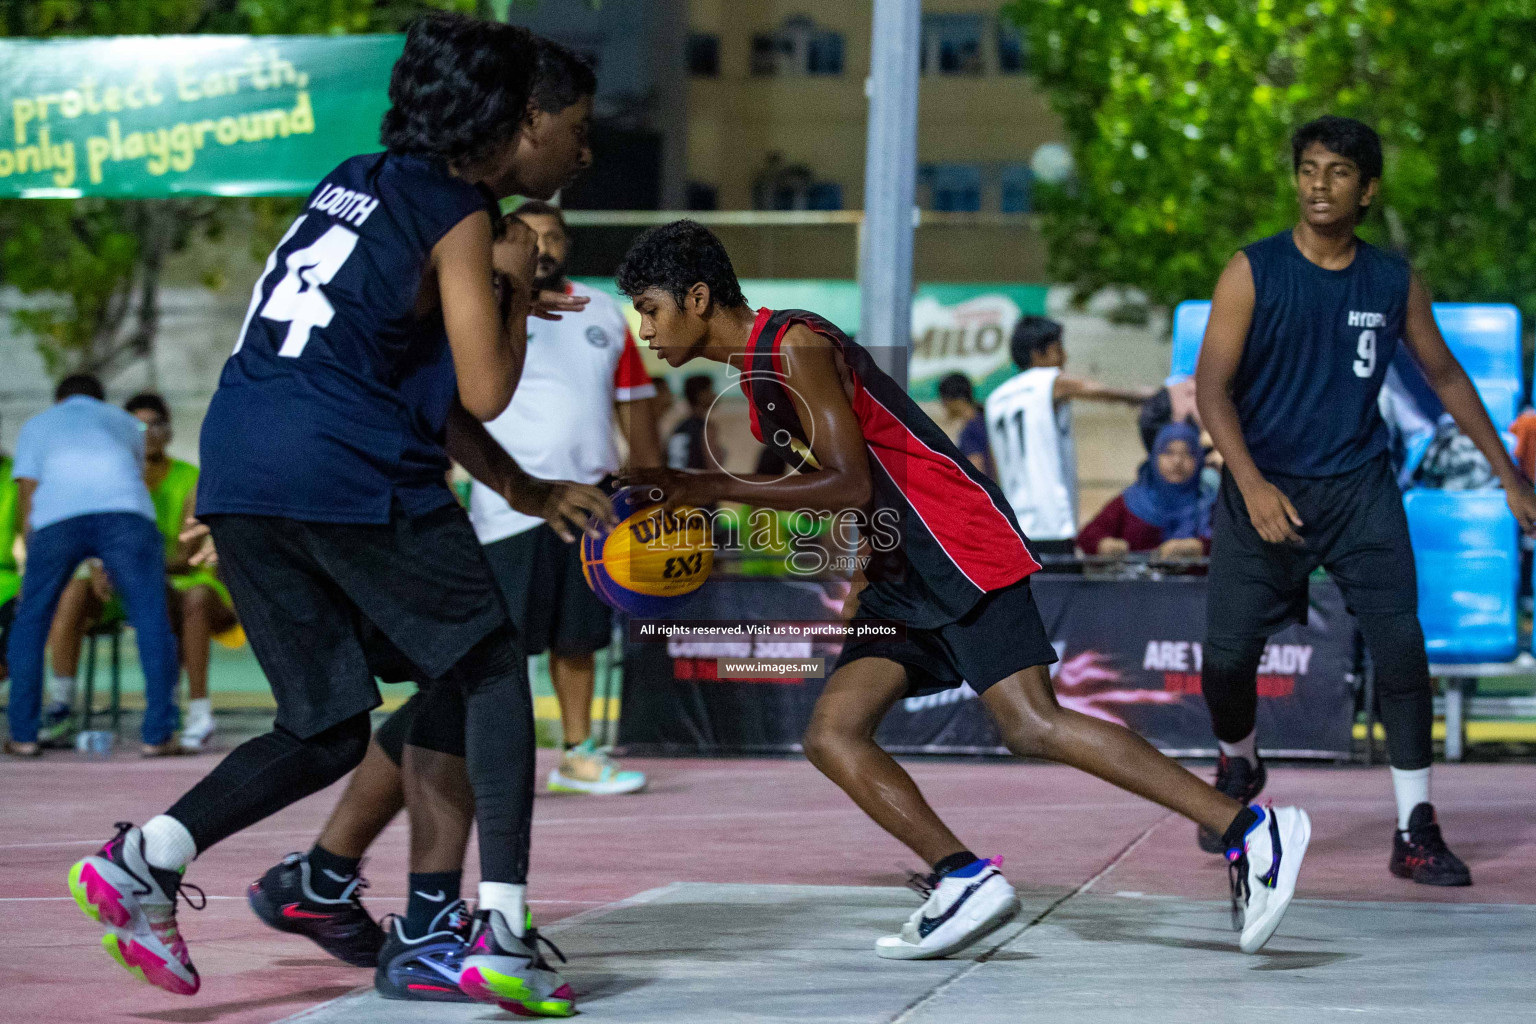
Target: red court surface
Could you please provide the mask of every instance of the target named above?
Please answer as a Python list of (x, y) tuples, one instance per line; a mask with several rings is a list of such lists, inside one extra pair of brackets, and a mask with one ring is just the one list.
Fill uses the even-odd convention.
[[(67, 895), (68, 865), (110, 836), (115, 819), (147, 820), (213, 764), (211, 759), (85, 761), (62, 751), (35, 763), (0, 763), (0, 918), (3, 922), (0, 1020), (44, 1024), (87, 1021), (255, 1024), (281, 1020), (371, 981), (371, 973), (338, 965), (303, 940), (265, 930), (243, 903), (244, 885), (289, 850), (307, 848), (341, 788), (318, 794), (211, 851), (187, 873), (210, 897), (206, 911), (182, 913), (183, 929), (204, 981), (199, 996), (175, 997), (130, 980), (98, 946), (99, 929), (80, 914)], [(626, 798), (542, 796), (537, 801), (531, 891), (536, 915), (545, 923), (676, 881), (898, 886), (915, 861), (806, 763), (786, 760), (633, 760), (625, 763), (651, 773), (651, 790)], [(1131, 892), (1225, 899), (1225, 863), (1197, 851), (1191, 824), (1070, 769), (1033, 763), (908, 761), (932, 803), (979, 854), (1006, 856), (1006, 873), (1023, 890), (1072, 889), (1093, 878), (1098, 893)], [(1474, 888), (1435, 891), (1393, 878), (1385, 871), (1391, 828), (1390, 786), (1385, 768), (1272, 767), (1267, 797), (1308, 807), (1315, 830), (1298, 896), (1304, 899), (1536, 904), (1536, 764), (1437, 765), (1434, 791), (1448, 839), (1473, 868)], [(406, 832), (399, 821), (380, 840), (367, 866), (369, 904), (377, 915), (404, 908)], [(542, 751), (541, 779), (554, 755)]]

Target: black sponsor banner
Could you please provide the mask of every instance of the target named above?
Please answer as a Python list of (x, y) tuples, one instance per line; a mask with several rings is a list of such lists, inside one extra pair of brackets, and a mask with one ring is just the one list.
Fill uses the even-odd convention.
[[(1163, 750), (1186, 755), (1214, 754), (1214, 742), (1199, 685), (1206, 588), (1205, 579), (1115, 580), (1041, 575), (1032, 578), (1034, 596), (1061, 661), (1051, 667), (1058, 699), (1065, 706), (1131, 727)], [(830, 668), (841, 646), (834, 638), (785, 639), (780, 632), (745, 630), (736, 640), (638, 639), (633, 628), (626, 634), (624, 695), (619, 734), (620, 746), (634, 752), (743, 753), (795, 750), (824, 681), (819, 678), (718, 679), (719, 659), (824, 659)], [(1259, 669), (1259, 735), (1264, 749), (1281, 756), (1338, 758), (1350, 755), (1353, 714), (1354, 626), (1333, 583), (1313, 582), (1308, 624), (1289, 627), (1271, 639)], [(899, 701), (882, 724), (877, 739), (893, 752), (1006, 753), (983, 706), (968, 686)], [(829, 618), (840, 605), (846, 585), (766, 578), (713, 580), (691, 598), (686, 618), (716, 622), (812, 621)]]

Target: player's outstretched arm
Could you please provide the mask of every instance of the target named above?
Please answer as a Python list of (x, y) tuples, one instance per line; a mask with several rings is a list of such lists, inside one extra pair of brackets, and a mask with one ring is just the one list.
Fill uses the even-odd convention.
[(626, 482), (659, 487), (668, 506), (710, 504), (724, 500), (783, 510), (837, 511), (861, 508), (870, 501), (872, 490), (865, 440), (844, 388), (830, 341), (798, 323), (788, 330), (780, 346), (785, 383), (810, 442), (816, 470), (783, 476), (688, 473), (663, 469), (636, 471), (625, 475)]
[(1243, 437), (1239, 416), (1230, 390), (1241, 361), (1254, 308), (1255, 292), (1251, 268), (1245, 253), (1239, 252), (1231, 259), (1218, 280), (1196, 372), (1196, 397), (1201, 420), (1242, 494), (1250, 518), (1257, 531), (1266, 543), (1302, 542), (1297, 530), (1303, 523), (1291, 502), (1280, 490), (1264, 479), (1254, 462)]
[(475, 479), (500, 495), (514, 510), (544, 518), (563, 540), (571, 542), (582, 533), (592, 516), (612, 527), (616, 521), (609, 498), (597, 487), (565, 481), (544, 480), (530, 476), (494, 438), (479, 419), (456, 403), (449, 413), (445, 451)]
[(1058, 403), (1073, 400), (1093, 400), (1138, 405), (1153, 397), (1157, 393), (1157, 388), (1116, 388), (1091, 379), (1073, 377), (1065, 374), (1059, 374), (1053, 386), (1053, 400)]
[(1471, 380), (1449, 349), (1434, 320), (1430, 294), (1418, 275), (1411, 277), (1405, 323), (1405, 341), (1435, 392), (1462, 432), (1476, 444), (1501, 482), (1511, 509), (1525, 532), (1536, 533), (1536, 493), (1510, 457)]
[[(454, 362), (460, 399), (465, 409), (484, 422), (496, 418), (509, 403), (521, 373), (526, 347), (526, 321), (530, 306), (536, 235), (519, 221), (508, 225), (493, 267), (491, 222), (488, 213), (478, 212), (462, 220), (435, 245), (432, 255), (444, 323)], [(499, 272), (505, 282), (505, 302), (498, 302), (492, 275)]]

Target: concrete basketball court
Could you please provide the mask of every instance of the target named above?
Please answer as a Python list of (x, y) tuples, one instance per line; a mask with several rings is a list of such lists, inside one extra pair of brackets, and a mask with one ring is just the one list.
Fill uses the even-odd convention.
[[(980, 854), (1002, 854), (1025, 903), (1020, 918), (965, 955), (942, 961), (901, 963), (878, 960), (871, 945), (917, 906), (901, 882), (913, 860), (802, 760), (637, 760), (654, 781), (646, 794), (603, 801), (543, 795), (537, 800), (531, 897), (540, 925), (566, 952), (583, 1019), (634, 1022), (1117, 1022), (1397, 1020), (1405, 1016), (1480, 1024), (1531, 1019), (1536, 987), (1536, 766), (1463, 764), (1437, 768), (1435, 791), (1449, 839), (1474, 869), (1474, 888), (1426, 890), (1387, 875), (1390, 787), (1383, 769), (1276, 766), (1269, 795), (1308, 807), (1316, 824), (1298, 901), (1262, 955), (1242, 956), (1228, 923), (1225, 864), (1194, 849), (1192, 825), (1111, 787), (1057, 766), (989, 761), (908, 762), (930, 799)], [(334, 963), (305, 941), (266, 930), (243, 904), (244, 886), (285, 852), (307, 847), (340, 790), (317, 794), (208, 853), (188, 873), (211, 896), (207, 911), (182, 913), (183, 929), (204, 981), (199, 995), (183, 999), (132, 981), (99, 949), (99, 931), (75, 910), (63, 882), (69, 864), (111, 834), (111, 821), (155, 814), (212, 763), (210, 758), (92, 763), (60, 751), (34, 763), (0, 764), (0, 979), (5, 1021), (221, 1024), (508, 1021), (516, 1018), (488, 1006), (384, 1002), (371, 994), (371, 973)], [(366, 867), (369, 905), (376, 915), (403, 909), (406, 833), (398, 823), (383, 835)]]

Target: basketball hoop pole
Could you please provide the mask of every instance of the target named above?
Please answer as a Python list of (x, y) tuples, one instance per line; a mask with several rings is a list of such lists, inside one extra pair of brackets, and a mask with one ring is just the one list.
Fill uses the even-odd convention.
[(870, 74), (865, 85), (869, 103), (863, 219), (860, 232), (859, 277), (861, 310), (858, 342), (872, 351), (878, 363), (905, 388), (907, 381), (907, 354), (910, 344), (920, 25), (920, 0), (874, 0)]

